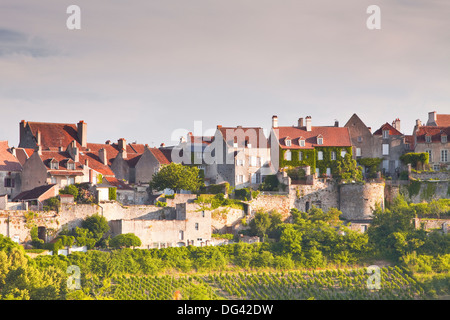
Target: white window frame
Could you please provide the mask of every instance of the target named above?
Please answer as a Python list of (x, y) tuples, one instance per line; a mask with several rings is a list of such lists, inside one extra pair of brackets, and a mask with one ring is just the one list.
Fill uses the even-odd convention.
[(323, 145), (323, 137), (318, 137), (317, 140), (318, 145)]
[(292, 140), (288, 139), (286, 141), (286, 146), (290, 146), (289, 147), (291, 146), (291, 141)]
[(431, 143), (432, 141), (431, 140), (431, 136), (425, 136), (425, 142), (427, 143)]
[(318, 160), (323, 160), (323, 151), (318, 151), (317, 156)]
[(298, 153), (299, 160), (302, 161), (303, 159), (303, 153), (304, 152), (300, 151)]
[(388, 139), (389, 137), (389, 130), (383, 130), (382, 133), (383, 139)]
[(441, 160), (440, 162), (444, 163), (448, 162), (448, 150), (446, 149), (441, 149), (440, 156)]
[(346, 150), (341, 150), (341, 157), (344, 158), (346, 157), (344, 156), (348, 153), (347, 152)]
[(238, 183), (243, 183), (244, 181), (244, 176), (242, 175), (238, 175), (237, 178)]
[(361, 148), (356, 148), (356, 155), (357, 157), (361, 157)]
[(290, 150), (287, 150), (284, 155), (284, 159), (287, 161), (292, 161), (292, 154)]
[(441, 138), (441, 143), (447, 143), (448, 139), (447, 140), (447, 135), (442, 135)]
[(255, 167), (257, 166), (257, 157), (255, 156), (250, 156), (250, 166)]
[(433, 160), (432, 159), (432, 150), (430, 149), (425, 150), (426, 153), (428, 153), (429, 159), (430, 164)]
[(299, 142), (299, 146), (304, 147), (305, 145), (305, 140), (304, 139), (300, 139)]
[(389, 144), (382, 144), (382, 155), (389, 155)]

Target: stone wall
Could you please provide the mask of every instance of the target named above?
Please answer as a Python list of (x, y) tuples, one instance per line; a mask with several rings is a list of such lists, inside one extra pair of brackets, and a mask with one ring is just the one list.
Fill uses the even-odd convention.
[(372, 216), (372, 212), (378, 204), (384, 209), (384, 195), (385, 183), (366, 183), (341, 184), (339, 187), (339, 202), (340, 204), (339, 209), (342, 213), (343, 219), (351, 220), (370, 219)]
[(425, 230), (436, 229), (441, 229), (444, 233), (448, 233), (448, 231), (450, 224), (450, 219), (435, 219), (419, 218), (415, 218), (414, 221), (415, 226), (417, 229), (422, 227), (421, 226), (423, 225)]
[(410, 183), (399, 187), (399, 192), (404, 195), (407, 200), (414, 203), (420, 203), (426, 201), (428, 202), (433, 200), (442, 199), (446, 199), (450, 198), (449, 181), (427, 180), (429, 181), (410, 181)]
[(420, 180), (429, 180), (433, 179), (434, 180), (449, 181), (450, 179), (450, 172), (442, 172), (438, 171), (424, 172), (424, 171), (420, 173), (413, 172), (412, 171), (410, 175), (413, 179)]

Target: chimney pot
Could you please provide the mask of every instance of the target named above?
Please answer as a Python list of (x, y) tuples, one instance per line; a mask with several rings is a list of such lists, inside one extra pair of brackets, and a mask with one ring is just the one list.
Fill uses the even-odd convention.
[(273, 115), (272, 120), (272, 128), (278, 128), (278, 117), (275, 115)]
[(311, 131), (312, 129), (311, 123), (312, 121), (311, 116), (307, 116), (306, 119), (306, 131)]
[(77, 127), (77, 136), (81, 146), (82, 147), (84, 148), (87, 147), (87, 124), (82, 120), (78, 122)]
[(302, 117), (298, 119), (298, 126), (299, 128), (304, 126), (303, 117)]

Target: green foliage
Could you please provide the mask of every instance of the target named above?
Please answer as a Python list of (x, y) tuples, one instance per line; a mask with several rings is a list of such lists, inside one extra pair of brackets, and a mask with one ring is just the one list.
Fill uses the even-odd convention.
[(292, 167), (288, 167), (288, 168), (286, 171), (287, 175), (294, 181), (297, 181), (306, 179), (305, 170), (301, 168)]
[(217, 193), (228, 194), (230, 191), (230, 185), (228, 182), (224, 182), (226, 183), (214, 184), (206, 186), (202, 186), (199, 191), (200, 194), (219, 194)]
[[(316, 164), (316, 159), (317, 155), (314, 149), (303, 149), (301, 150), (291, 149), (291, 161), (285, 160), (285, 154), (286, 150), (280, 148), (279, 159), (280, 165), (279, 163), (280, 168), (287, 167), (300, 167), (311, 166), (311, 172), (315, 172)], [(301, 156), (302, 160), (300, 160), (300, 153), (302, 154)]]
[(113, 201), (117, 200), (117, 188), (115, 187), (110, 187), (109, 189), (108, 187), (109, 200), (113, 200)]
[(117, 249), (120, 248), (127, 247), (125, 248), (134, 247), (138, 247), (142, 244), (140, 239), (135, 234), (131, 233), (127, 233), (125, 234), (121, 234), (114, 237), (110, 242), (110, 246)]
[(105, 217), (99, 215), (99, 214), (95, 214), (88, 217), (84, 220), (82, 222), (81, 226), (86, 229), (90, 232), (92, 233), (94, 239), (99, 240), (102, 238), (104, 234), (110, 230), (110, 226), (109, 228), (108, 222)]
[(167, 188), (177, 191), (182, 190), (198, 191), (203, 184), (203, 180), (199, 176), (199, 169), (195, 166), (185, 166), (181, 164), (171, 163), (171, 164), (163, 166), (160, 171), (154, 174), (152, 180), (150, 184), (151, 189), (153, 189), (161, 191)]
[(68, 185), (63, 189), (59, 190), (59, 193), (62, 194), (68, 194), (73, 195), (74, 199), (77, 199), (79, 192), (77, 186), (73, 185)]
[(225, 233), (227, 234), (212, 234), (212, 238), (218, 238), (223, 239), (232, 240), (234, 239), (234, 235), (230, 233)]
[(360, 158), (359, 160), (358, 158), (358, 163), (368, 169), (368, 178), (376, 178), (377, 176), (377, 171), (379, 170), (382, 159), (383, 158)]
[(276, 175), (267, 175), (264, 180), (262, 184), (260, 184), (259, 189), (259, 190), (264, 191), (278, 191), (280, 186), (279, 180), (278, 179)]
[(229, 199), (224, 197), (224, 194), (218, 193), (220, 194), (212, 195), (199, 195), (195, 201), (193, 202), (204, 205), (209, 205), (209, 207), (202, 208), (202, 210), (205, 209), (216, 209), (220, 207), (229, 207), (239, 209), (244, 209), (244, 207), (241, 201), (236, 199)]
[(344, 158), (337, 162), (337, 167), (335, 172), (337, 179), (341, 181), (350, 182), (354, 181), (358, 182), (362, 181), (362, 174), (361, 167), (358, 167), (356, 161), (352, 157), (351, 153), (347, 153)]
[(250, 189), (248, 188), (244, 188), (240, 189), (235, 189), (234, 191), (234, 195), (235, 199), (244, 200), (244, 201), (248, 201), (252, 199), (252, 193)]
[(407, 153), (400, 156), (400, 159), (404, 165), (410, 164), (413, 168), (417, 169), (417, 166), (420, 162), (422, 165), (430, 163), (429, 162), (429, 158), (428, 153)]
[(45, 199), (45, 204), (48, 208), (50, 212), (50, 210), (56, 211), (59, 211), (60, 203), (60, 199), (59, 201), (58, 197), (52, 197), (46, 200)]
[(167, 203), (165, 202), (158, 201), (154, 204), (158, 207), (166, 207), (167, 205)]
[(421, 182), (419, 181), (412, 180), (408, 186), (407, 188), (409, 197), (411, 198), (419, 194), (421, 187)]

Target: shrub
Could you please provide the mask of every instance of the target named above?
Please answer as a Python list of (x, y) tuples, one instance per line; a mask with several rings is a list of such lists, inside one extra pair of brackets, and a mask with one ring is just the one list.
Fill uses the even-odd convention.
[(125, 233), (127, 234), (122, 234), (118, 235), (111, 239), (110, 244), (111, 247), (115, 248), (128, 247), (126, 248), (133, 247), (138, 247), (142, 244), (140, 239), (135, 234), (131, 233)]

